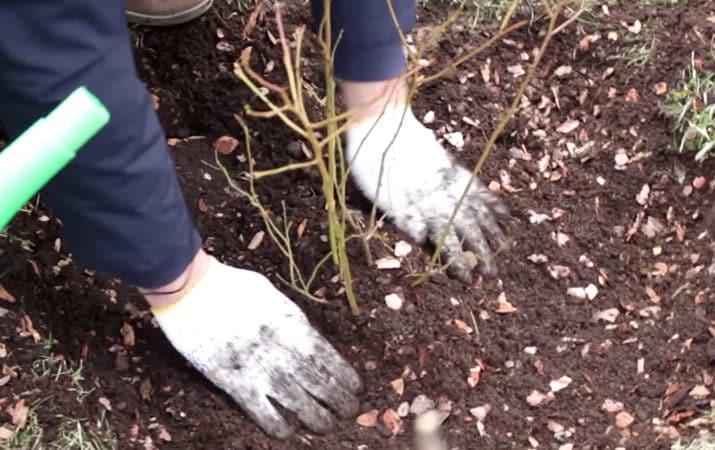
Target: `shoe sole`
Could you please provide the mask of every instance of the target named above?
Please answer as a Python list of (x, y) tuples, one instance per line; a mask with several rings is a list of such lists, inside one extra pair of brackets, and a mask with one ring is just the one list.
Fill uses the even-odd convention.
[(127, 21), (132, 24), (137, 24), (151, 26), (168, 26), (184, 24), (198, 18), (211, 8), (214, 0), (206, 0), (198, 5), (188, 10), (182, 11), (168, 15), (149, 15), (137, 13), (129, 11), (126, 12)]

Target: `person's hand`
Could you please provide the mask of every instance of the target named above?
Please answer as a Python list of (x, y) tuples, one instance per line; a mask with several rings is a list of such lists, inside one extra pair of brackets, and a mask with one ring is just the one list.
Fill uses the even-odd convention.
[(217, 386), (232, 397), (251, 418), (270, 436), (286, 438), (294, 431), (273, 405), (271, 400), (294, 413), (302, 423), (316, 433), (325, 433), (334, 426), (335, 420), (329, 408), (341, 418), (350, 418), (357, 413), (359, 402), (355, 395), (363, 388), (357, 373), (309, 323), (302, 311), (276, 288), (261, 274), (224, 265), (212, 257), (206, 274), (179, 302), (167, 307), (154, 309), (154, 314), (160, 327), (174, 347), (197, 369)]
[(482, 272), (488, 276), (497, 273), (490, 246), (497, 247), (504, 244), (505, 238), (497, 220), (509, 214), (502, 202), (465, 168), (455, 163), (438, 141), (433, 131), (422, 125), (409, 108), (391, 105), (382, 115), (368, 119), (349, 129), (346, 134), (346, 154), (351, 173), (360, 190), (403, 230), (419, 243), (424, 243), (427, 238), (436, 245), (447, 226), (456, 204), (470, 181), (471, 187), (460, 208), (444, 241), (443, 252), (450, 274), (464, 283), (471, 283), (474, 263), (465, 250), (473, 253), (481, 264)]

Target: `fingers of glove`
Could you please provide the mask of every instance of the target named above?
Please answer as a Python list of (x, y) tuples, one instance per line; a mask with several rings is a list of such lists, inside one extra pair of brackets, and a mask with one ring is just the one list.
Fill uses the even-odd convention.
[[(479, 201), (475, 201), (468, 197), (467, 200), (471, 200), (468, 207), (461, 216), (462, 221), (465, 224), (460, 228), (480, 228), (479, 235), (484, 239), (483, 231), (486, 231), (491, 239), (494, 247), (500, 247), (506, 242), (506, 238), (494, 214), (492, 209), (485, 204)], [(467, 233), (468, 244), (473, 244)], [(475, 245), (471, 245), (475, 251), (480, 248)]]
[(329, 342), (322, 337), (315, 329), (311, 327), (310, 331), (313, 348), (311, 354), (316, 355), (319, 359), (320, 365), (324, 366), (325, 372), (335, 378), (338, 384), (352, 394), (359, 394), (363, 389), (363, 384), (361, 379), (356, 371)]
[[(287, 409), (295, 413), (300, 421), (315, 433), (326, 433), (332, 429), (335, 424), (335, 420), (331, 413), (307, 393), (298, 383), (290, 382), (284, 376), (280, 376), (272, 381), (272, 391), (270, 395), (280, 404)], [(289, 376), (293, 377), (294, 373)]]
[(472, 186), (472, 188), (468, 194), (469, 201), (485, 205), (491, 213), (501, 219), (507, 218), (510, 214), (508, 209), (502, 199), (489, 190), (480, 180), (476, 179)]
[(488, 276), (492, 276), (496, 274), (496, 267), (492, 259), (492, 253), (486, 238), (475, 215), (473, 214), (463, 214), (457, 222), (455, 226), (458, 236), (461, 235), (464, 240), (464, 246), (469, 250), (475, 253), (481, 265), (481, 269), (483, 274)]
[(353, 368), (340, 357), (330, 344), (321, 339), (316, 346), (314, 354), (319, 355), (320, 359), (304, 365), (298, 369), (294, 375), (296, 379), (307, 391), (330, 407), (342, 419), (351, 418), (357, 414), (359, 407), (359, 400), (355, 395), (361, 390), (362, 386), (361, 380)]
[[(471, 284), (472, 280), (472, 268), (466, 256), (463, 251), (462, 242), (459, 238), (454, 226), (452, 226), (445, 238), (442, 249), (442, 253), (448, 265), (448, 273), (455, 278), (466, 284)], [(447, 221), (440, 221), (440, 226), (432, 226), (430, 229), (430, 238), (435, 245), (439, 244), (442, 235), (447, 226)]]
[(247, 382), (241, 383), (235, 381), (237, 373), (232, 369), (220, 369), (212, 374), (211, 379), (216, 385), (230, 395), (234, 400), (255, 423), (267, 434), (275, 438), (284, 439), (293, 434), (294, 430), (280, 414), (266, 396), (254, 387), (254, 383), (258, 384), (258, 380), (247, 380)]

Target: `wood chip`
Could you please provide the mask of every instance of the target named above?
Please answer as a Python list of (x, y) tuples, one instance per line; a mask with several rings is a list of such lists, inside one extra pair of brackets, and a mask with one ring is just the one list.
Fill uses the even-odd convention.
[(231, 136), (222, 136), (214, 142), (214, 147), (217, 151), (219, 153), (223, 155), (229, 155), (235, 150), (239, 143), (237, 139)]
[(404, 433), (405, 430), (404, 423), (400, 417), (397, 412), (390, 408), (389, 408), (382, 414), (382, 423), (390, 432), (394, 436)]
[(390, 382), (390, 384), (393, 389), (398, 395), (398, 396), (402, 396), (404, 392), (405, 387), (405, 383), (403, 378), (401, 377)]
[(621, 411), (616, 415), (615, 422), (616, 426), (621, 429), (625, 429), (629, 427), (634, 421), (634, 419), (632, 415), (625, 411)]
[(127, 347), (131, 347), (135, 345), (135, 335), (133, 327), (128, 323), (124, 322), (120, 331), (123, 339), (123, 345)]
[(580, 125), (579, 121), (575, 119), (569, 119), (567, 120), (557, 127), (556, 131), (563, 134), (567, 134), (572, 132), (576, 130)]
[(401, 240), (396, 243), (394, 249), (393, 254), (398, 258), (403, 258), (410, 254), (412, 250), (412, 246), (405, 241)]
[(0, 441), (9, 441), (14, 438), (15, 432), (3, 426), (1, 427), (0, 428)]
[(396, 258), (389, 256), (380, 258), (374, 262), (377, 268), (382, 270), (393, 269), (399, 269), (401, 266), (401, 262)]
[(379, 414), (379, 411), (375, 409), (364, 413), (360, 415), (356, 418), (356, 423), (361, 426), (370, 428), (376, 426)]
[(388, 307), (393, 310), (400, 310), (403, 304), (403, 301), (400, 295), (396, 293), (390, 293), (385, 296), (385, 302)]
[(3, 300), (12, 303), (16, 302), (16, 298), (6, 290), (2, 284), (0, 282), (0, 300)]
[(265, 231), (258, 231), (253, 237), (249, 243), (247, 248), (250, 250), (254, 250), (258, 248), (261, 244), (263, 240), (265, 235)]
[(100, 397), (98, 400), (99, 403), (108, 411), (112, 411), (112, 408), (110, 400), (104, 397)]

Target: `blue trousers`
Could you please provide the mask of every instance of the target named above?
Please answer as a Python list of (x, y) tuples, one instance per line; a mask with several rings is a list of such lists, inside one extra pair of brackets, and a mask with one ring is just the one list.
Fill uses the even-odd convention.
[[(63, 233), (76, 261), (85, 267), (116, 276), (133, 285), (154, 288), (174, 280), (187, 266), (203, 243), (192, 222), (179, 185), (164, 133), (152, 108), (149, 94), (137, 77), (125, 16), (124, 0), (91, 1), (73, 0), (1, 0), (0, 5), (0, 121), (12, 139), (53, 108), (78, 86), (85, 85), (106, 105), (112, 116), (110, 123), (81, 150), (76, 158), (43, 189), (42, 196), (49, 208), (63, 222)], [(334, 68), (337, 77), (353, 81), (385, 80), (399, 75), (405, 66), (401, 43), (384, 0), (332, 0), (333, 35), (343, 30)], [(406, 33), (414, 26), (416, 0), (392, 0), (402, 28)], [(322, 18), (322, 0), (315, 0), (312, 6), (316, 23)]]

